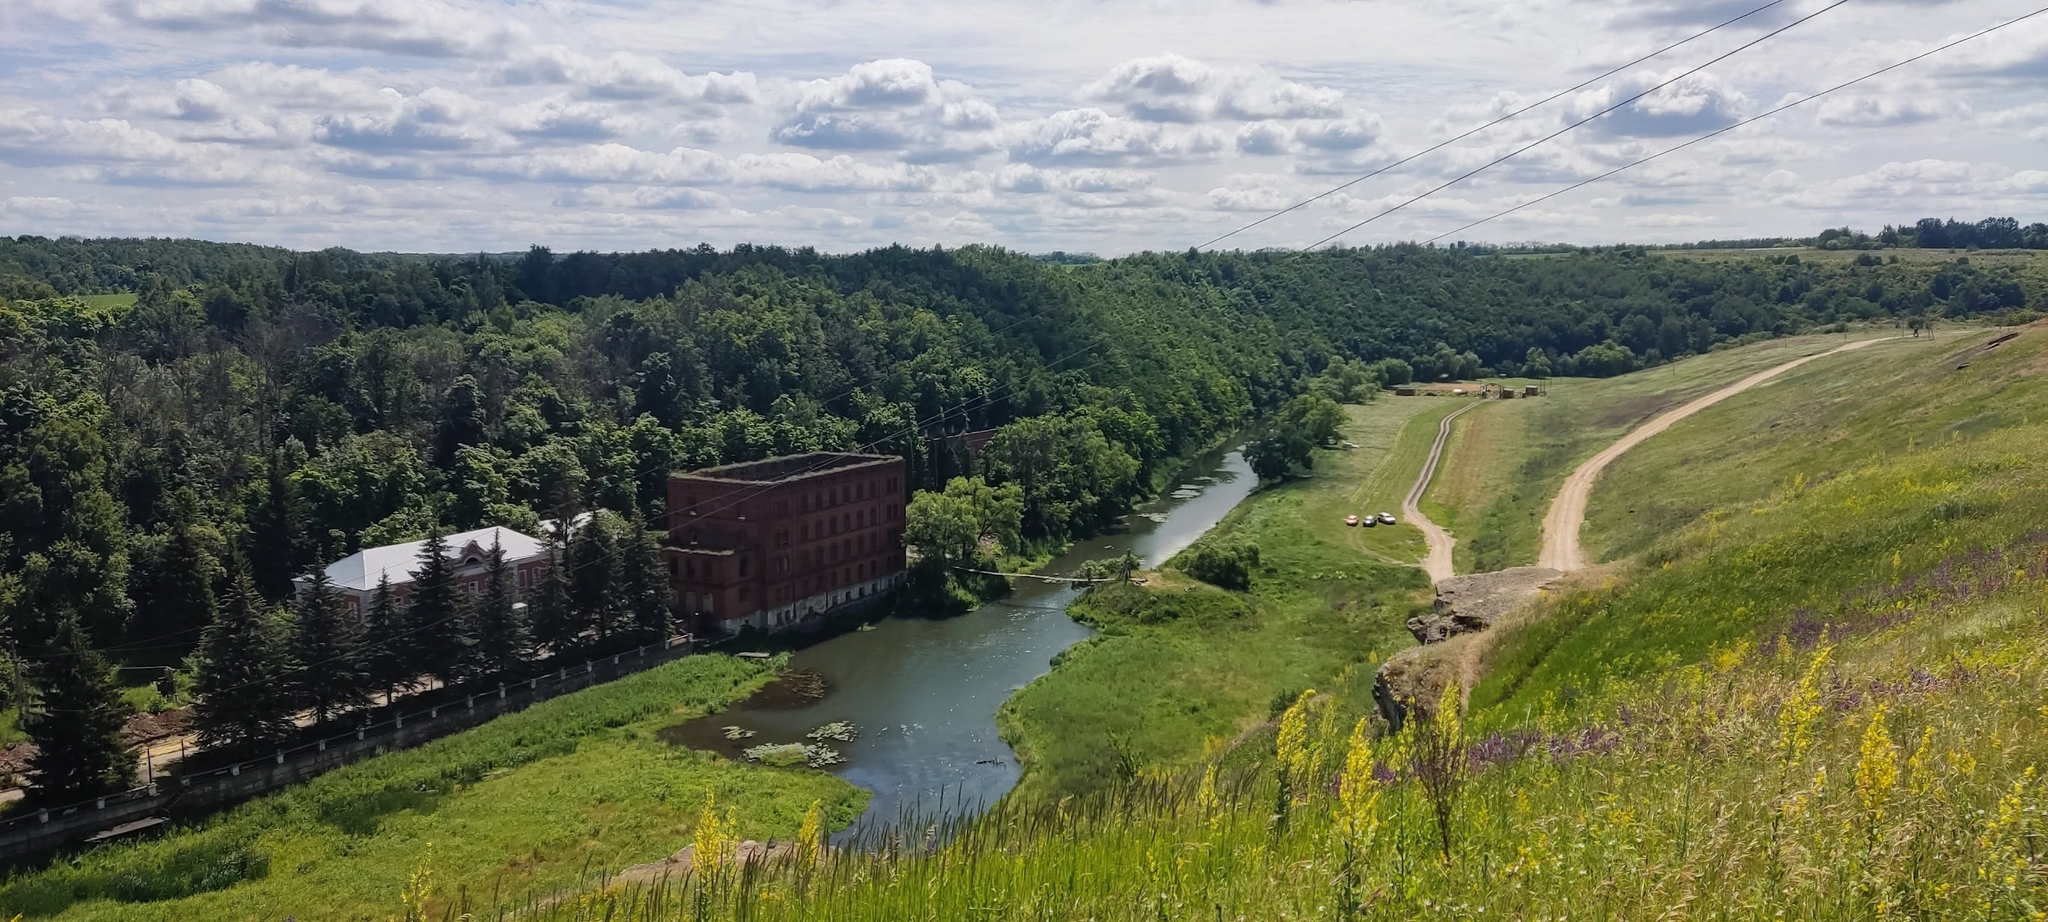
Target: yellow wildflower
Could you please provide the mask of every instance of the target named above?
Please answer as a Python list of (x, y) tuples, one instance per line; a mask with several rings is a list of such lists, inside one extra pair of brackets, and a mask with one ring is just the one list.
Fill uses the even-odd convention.
[(694, 850), (693, 855), (694, 866), (701, 875), (708, 876), (716, 873), (729, 857), (736, 843), (730, 828), (733, 824), (730, 811), (722, 817), (716, 809), (715, 792), (708, 795), (698, 819), (693, 835)]
[[(1309, 728), (1310, 713), (1315, 707), (1315, 689), (1309, 689), (1302, 692), (1281, 716), (1276, 741), (1276, 755), (1289, 780), (1298, 785), (1307, 780), (1315, 760)], [(1298, 799), (1304, 792), (1297, 790), (1295, 795)]]
[(1373, 775), (1374, 753), (1365, 733), (1366, 721), (1360, 720), (1355, 725), (1351, 734), (1345, 759), (1339, 794), (1339, 825), (1361, 845), (1368, 844), (1378, 825), (1376, 806), (1380, 795), (1379, 786)]
[(1898, 779), (1897, 755), (1886, 725), (1886, 705), (1879, 704), (1863, 737), (1858, 765), (1855, 774), (1856, 790), (1866, 812), (1877, 818), (1881, 818), (1883, 805)]

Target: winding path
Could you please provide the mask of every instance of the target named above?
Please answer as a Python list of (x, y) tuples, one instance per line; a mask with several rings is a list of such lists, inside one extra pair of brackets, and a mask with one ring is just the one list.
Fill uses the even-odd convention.
[(1543, 520), (1539, 566), (1564, 571), (1583, 570), (1586, 565), (1579, 540), (1592, 487), (1605, 468), (1629, 450), (1680, 421), (1716, 404), (1814, 360), (1870, 346), (1886, 339), (1870, 339), (1849, 343), (1831, 350), (1802, 357), (1765, 370), (1659, 415), (1585, 462), (1568, 477)]
[(1444, 417), (1440, 422), (1438, 433), (1415, 483), (1403, 501), (1401, 514), (1423, 532), (1428, 551), (1422, 565), (1432, 582), (1439, 582), (1454, 576), (1453, 550), (1456, 540), (1447, 530), (1430, 520), (1419, 508), (1419, 503), (1429, 487), (1452, 429), (1452, 423), (1459, 416), (1480, 405), (1476, 400)]

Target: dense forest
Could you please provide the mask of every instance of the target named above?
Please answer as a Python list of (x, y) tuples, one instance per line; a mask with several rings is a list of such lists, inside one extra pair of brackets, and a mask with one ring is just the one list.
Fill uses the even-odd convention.
[[(30, 675), (58, 648), (159, 662), (199, 645), (211, 621), (287, 602), (292, 578), (360, 548), (497, 523), (527, 531), (570, 512), (603, 510), (616, 542), (646, 545), (669, 471), (808, 450), (863, 450), (904, 455), (919, 487), (952, 499), (923, 506), (981, 518), (950, 529), (1041, 549), (1108, 525), (1184, 456), (1307, 391), (1352, 401), (1408, 379), (1615, 374), (1732, 343), (1846, 322), (2021, 315), (2048, 305), (2048, 278), (2015, 269), (1951, 262), (1682, 261), (1630, 246), (1519, 258), (1411, 245), (1301, 253), (1151, 253), (1110, 260), (1036, 258), (992, 248), (882, 249), (842, 256), (775, 247), (459, 257), (317, 252), (179, 240), (0, 238), (0, 626)], [(945, 435), (998, 429), (981, 458), (970, 463)]]
[(1973, 222), (1928, 217), (1907, 224), (1887, 224), (1875, 235), (1845, 227), (1825, 229), (1809, 239), (1783, 237), (1711, 240), (1664, 247), (1670, 249), (1743, 249), (1788, 246), (1809, 246), (1827, 250), (1918, 249), (2002, 250), (2007, 249), (2048, 249), (2048, 223), (2036, 222), (2024, 225), (2014, 217), (1996, 217)]

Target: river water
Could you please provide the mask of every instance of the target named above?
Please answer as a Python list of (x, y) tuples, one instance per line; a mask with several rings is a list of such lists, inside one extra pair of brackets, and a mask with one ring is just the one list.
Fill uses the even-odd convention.
[[(729, 751), (762, 743), (804, 742), (808, 731), (839, 720), (853, 723), (859, 734), (852, 742), (826, 742), (846, 758), (830, 770), (874, 793), (866, 813), (853, 829), (894, 822), (908, 810), (927, 818), (959, 811), (976, 812), (999, 799), (1017, 783), (1021, 769), (994, 725), (997, 708), (1017, 690), (1048, 671), (1053, 657), (1092, 632), (1065, 614), (1078, 589), (1021, 578), (1013, 594), (961, 616), (942, 619), (894, 618), (802, 648), (792, 656), (791, 671), (822, 676), (828, 689), (821, 699), (774, 688), (722, 713), (663, 732), (664, 737), (679, 743)], [(1068, 575), (1086, 560), (1121, 556), (1128, 548), (1152, 568), (1201, 537), (1251, 491), (1256, 482), (1239, 451), (1218, 449), (1197, 458), (1159, 499), (1138, 507), (1119, 530), (1084, 541), (1041, 572)], [(717, 729), (730, 724), (755, 732), (741, 743), (726, 743)]]

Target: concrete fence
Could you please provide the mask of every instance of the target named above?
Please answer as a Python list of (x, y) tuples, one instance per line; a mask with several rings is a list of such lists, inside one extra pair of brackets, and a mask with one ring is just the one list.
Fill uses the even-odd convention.
[(0, 861), (16, 860), (88, 842), (107, 833), (173, 818), (188, 818), (294, 784), (369, 756), (411, 747), (473, 726), (542, 701), (656, 666), (692, 652), (688, 638), (674, 638), (665, 645), (647, 646), (519, 681), (480, 686), (464, 696), (373, 724), (365, 724), (261, 758), (191, 775), (159, 776), (154, 783), (68, 806), (26, 811), (0, 822)]

